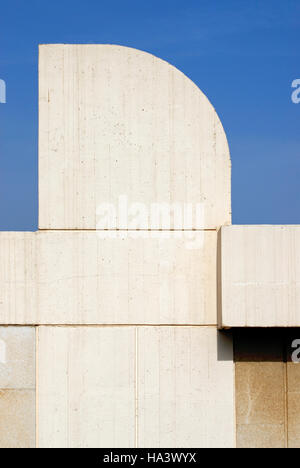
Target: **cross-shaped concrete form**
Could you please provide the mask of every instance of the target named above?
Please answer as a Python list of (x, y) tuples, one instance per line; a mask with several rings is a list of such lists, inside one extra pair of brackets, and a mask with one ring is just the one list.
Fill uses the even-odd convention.
[[(171, 65), (147, 53), (124, 47), (108, 45), (46, 45), (40, 47), (39, 134), (39, 231), (34, 233), (0, 232), (0, 329), (1, 391), (4, 396), (0, 402), (0, 443), (4, 446), (75, 447), (235, 447), (236, 441), (234, 362), (231, 336), (216, 329), (233, 327), (290, 326), (299, 325), (300, 237), (298, 227), (261, 227), (231, 226), (231, 164), (226, 136), (215, 110), (196, 85)], [(2, 435), (1, 410), (12, 428), (8, 436)], [(11, 414), (13, 404), (21, 408), (18, 415)], [(15, 436), (17, 426), (22, 428), (22, 436)]]

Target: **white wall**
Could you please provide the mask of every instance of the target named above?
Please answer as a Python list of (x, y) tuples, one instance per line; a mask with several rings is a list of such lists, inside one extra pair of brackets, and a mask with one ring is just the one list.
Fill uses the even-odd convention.
[(300, 326), (300, 226), (228, 226), (221, 229), (221, 283), (222, 309), (220, 326), (227, 327), (295, 327)]

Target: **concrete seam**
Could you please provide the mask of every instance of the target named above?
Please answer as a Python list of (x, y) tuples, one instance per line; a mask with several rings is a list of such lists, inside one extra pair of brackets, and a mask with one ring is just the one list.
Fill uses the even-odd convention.
[(127, 324), (86, 324), (70, 323), (60, 324), (50, 323), (46, 324), (40, 323), (39, 324), (35, 323), (13, 324), (14, 323), (8, 324), (0, 324), (1, 327), (42, 327), (96, 327), (101, 328), (110, 327), (185, 327), (206, 328), (210, 327), (217, 328), (217, 324), (158, 324)]
[(38, 351), (39, 335), (39, 328), (37, 325), (35, 331), (35, 361), (35, 376), (36, 374), (35, 383), (35, 392), (36, 396), (35, 401), (35, 416), (36, 426), (35, 430), (36, 438), (36, 448), (39, 448), (39, 412), (38, 385), (39, 379), (38, 381), (39, 374), (38, 376), (39, 359), (38, 361), (39, 355)]
[(138, 401), (138, 350), (138, 327), (136, 327), (135, 330), (135, 448), (138, 448), (138, 408), (139, 410)]

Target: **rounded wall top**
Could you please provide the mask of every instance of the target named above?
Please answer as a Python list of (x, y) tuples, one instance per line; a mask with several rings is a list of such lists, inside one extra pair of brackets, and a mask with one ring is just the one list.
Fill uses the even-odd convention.
[[(194, 83), (181, 72), (166, 62), (148, 53), (126, 47), (114, 45), (58, 45), (40, 45), (39, 146), (39, 227), (43, 229), (96, 229), (101, 208), (106, 203), (118, 208), (122, 196), (129, 210), (136, 204), (144, 207), (144, 221), (140, 221), (139, 229), (153, 227), (149, 218), (153, 204), (184, 206), (190, 204), (202, 214), (194, 218), (189, 228), (212, 229), (231, 222), (231, 198), (230, 191), (231, 171), (230, 156), (225, 132), (215, 110), (206, 97)], [(118, 219), (110, 228), (123, 227)]]

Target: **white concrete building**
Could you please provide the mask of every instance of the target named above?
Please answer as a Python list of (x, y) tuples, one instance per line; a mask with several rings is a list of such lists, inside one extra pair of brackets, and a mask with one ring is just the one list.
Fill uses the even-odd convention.
[[(200, 90), (182, 73), (167, 63), (145, 52), (114, 45), (42, 45), (40, 49), (39, 85), (39, 231), (34, 233), (0, 232), (0, 447), (121, 447), (295, 447), (300, 439), (300, 407), (297, 399), (300, 370), (290, 358), (295, 331), (280, 328), (300, 326), (300, 236), (299, 227), (231, 226), (231, 164), (226, 136), (215, 110)], [(255, 327), (280, 327), (273, 330), (256, 330)]]

